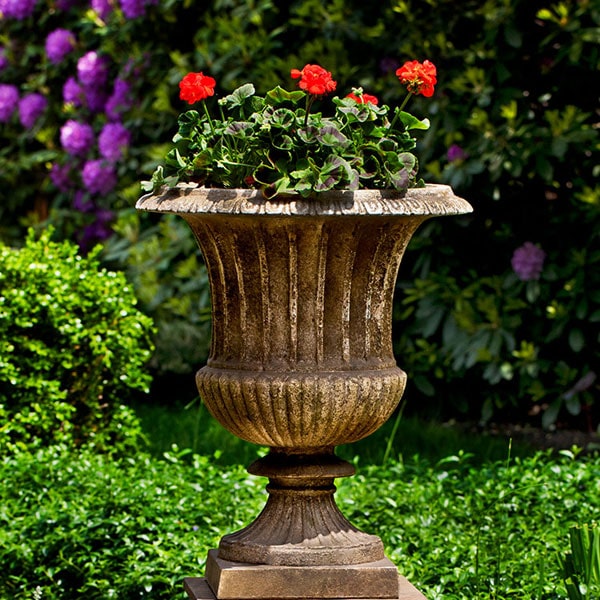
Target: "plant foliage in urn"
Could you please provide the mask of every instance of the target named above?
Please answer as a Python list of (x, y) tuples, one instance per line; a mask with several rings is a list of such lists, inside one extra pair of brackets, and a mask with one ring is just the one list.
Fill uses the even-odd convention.
[[(408, 61), (396, 72), (400, 83), (406, 86), (407, 94), (401, 106), (392, 109), (360, 88), (355, 88), (344, 97), (334, 97), (331, 104), (321, 106), (320, 99), (336, 90), (337, 84), (330, 73), (320, 66), (308, 64), (301, 70), (293, 69), (290, 76), (298, 81), (299, 90), (289, 91), (277, 86), (261, 98), (249, 82), (218, 101), (218, 116), (213, 116), (205, 101), (214, 95), (216, 80), (202, 73), (188, 73), (180, 83), (180, 97), (191, 104), (202, 102), (201, 111), (190, 110), (179, 116), (179, 129), (164, 164), (156, 168), (151, 181), (144, 184), (145, 191), (155, 191), (165, 184), (172, 186), (181, 181), (192, 181), (208, 187), (242, 188), (261, 187), (267, 197), (293, 192), (306, 196), (334, 189), (356, 190), (360, 188), (406, 190), (424, 183), (417, 178), (418, 162), (413, 152), (417, 142), (410, 132), (429, 128), (428, 119), (421, 120), (403, 110), (409, 98), (416, 93), (431, 97), (437, 80), (435, 66), (429, 61)], [(313, 110), (317, 103), (323, 112)]]

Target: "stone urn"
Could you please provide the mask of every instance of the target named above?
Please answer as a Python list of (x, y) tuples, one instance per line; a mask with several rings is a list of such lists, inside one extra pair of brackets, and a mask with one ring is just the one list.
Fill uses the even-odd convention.
[(334, 502), (334, 479), (354, 474), (353, 466), (335, 456), (334, 447), (360, 440), (377, 430), (393, 413), (403, 394), (407, 376), (396, 364), (392, 349), (392, 303), (398, 268), (406, 246), (420, 223), (434, 216), (464, 214), (472, 211), (469, 203), (455, 196), (449, 186), (433, 185), (409, 190), (404, 196), (390, 190), (330, 191), (309, 199), (293, 196), (266, 200), (259, 190), (210, 189), (181, 185), (161, 194), (143, 196), (136, 205), (139, 210), (177, 214), (187, 221), (203, 253), (210, 280), (212, 304), (212, 337), (209, 361), (195, 376), (200, 395), (211, 414), (234, 435), (270, 449), (269, 453), (249, 466), (249, 473), (269, 478), (267, 503), (258, 517), (244, 529), (224, 535), (217, 550), (209, 550), (205, 578), (187, 578), (184, 583), (190, 598), (248, 599), (268, 598), (422, 598), (385, 556), (380, 537), (358, 530), (342, 514)]

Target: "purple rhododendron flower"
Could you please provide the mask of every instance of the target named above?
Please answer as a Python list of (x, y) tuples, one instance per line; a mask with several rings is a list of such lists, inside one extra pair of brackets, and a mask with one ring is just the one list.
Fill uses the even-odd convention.
[(76, 156), (83, 156), (87, 154), (94, 142), (94, 133), (92, 128), (89, 124), (83, 123), (73, 120), (69, 120), (61, 127), (60, 134), (60, 138), (62, 146), (69, 154)]
[(61, 165), (57, 163), (54, 163), (51, 168), (50, 174), (50, 178), (53, 184), (62, 192), (68, 192), (72, 187), (73, 183), (70, 176), (70, 165)]
[(539, 279), (542, 271), (546, 254), (541, 248), (530, 242), (526, 242), (514, 251), (511, 261), (512, 267), (514, 271), (521, 280), (526, 281)]
[(17, 87), (11, 84), (0, 84), (0, 122), (8, 122), (11, 118), (19, 102), (19, 92)]
[(120, 115), (131, 107), (131, 102), (129, 98), (131, 91), (131, 87), (127, 81), (119, 78), (115, 80), (112, 93), (108, 99), (105, 106), (105, 111), (108, 118), (113, 121), (117, 121), (120, 117)]
[(96, 12), (101, 19), (104, 20), (108, 17), (113, 10), (113, 7), (110, 0), (92, 0), (91, 5), (92, 9)]
[(456, 144), (452, 144), (447, 151), (447, 159), (449, 162), (453, 162), (466, 159), (468, 155), (462, 147)]
[(103, 128), (98, 137), (98, 147), (101, 155), (108, 161), (115, 162), (123, 158), (124, 154), (130, 143), (131, 135), (129, 131), (120, 123), (107, 123)]
[(38, 93), (33, 93), (25, 96), (19, 101), (19, 117), (22, 125), (27, 128), (31, 128), (45, 110), (48, 103), (46, 98), (42, 95)]
[(18, 20), (22, 20), (32, 15), (38, 0), (0, 0), (0, 11), (5, 18), (13, 18)]
[(132, 19), (144, 16), (145, 14), (146, 6), (150, 5), (157, 4), (157, 0), (120, 0), (121, 9), (125, 17), (129, 19)]
[(74, 77), (69, 77), (65, 83), (63, 87), (63, 102), (72, 104), (77, 107), (81, 106), (84, 98), (84, 93), (80, 85)]
[(93, 86), (85, 86), (83, 89), (83, 93), (85, 97), (85, 102), (90, 111), (94, 113), (99, 113), (103, 111), (106, 103), (107, 97), (105, 92), (103, 89)]
[(144, 16), (145, 12), (145, 4), (144, 0), (120, 0), (121, 9), (125, 17), (129, 19), (132, 19)]
[(76, 42), (75, 36), (71, 31), (61, 28), (57, 28), (46, 37), (45, 47), (46, 53), (51, 63), (58, 64), (75, 48)]
[(101, 159), (86, 161), (82, 171), (82, 179), (86, 188), (90, 193), (95, 194), (105, 195), (112, 191), (116, 185), (117, 181), (116, 174), (112, 165), (107, 163)]
[(83, 213), (88, 213), (94, 211), (95, 207), (94, 203), (89, 197), (88, 193), (82, 190), (78, 190), (74, 195), (72, 206), (76, 210)]
[(84, 86), (99, 88), (105, 84), (108, 76), (108, 63), (106, 59), (94, 51), (88, 52), (79, 59), (77, 65), (77, 72), (79, 80)]

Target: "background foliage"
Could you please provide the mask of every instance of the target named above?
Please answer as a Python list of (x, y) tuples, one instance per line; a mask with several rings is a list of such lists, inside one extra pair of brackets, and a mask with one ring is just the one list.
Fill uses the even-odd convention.
[[(177, 97), (177, 81), (189, 70), (204, 70), (216, 78), (222, 95), (250, 80), (261, 94), (278, 84), (293, 89), (288, 70), (316, 61), (334, 73), (340, 93), (358, 84), (391, 105), (401, 101), (393, 70), (406, 59), (430, 59), (438, 66), (439, 82), (434, 98), (412, 102), (411, 113), (431, 118), (432, 127), (417, 148), (426, 180), (449, 183), (475, 206), (473, 217), (433, 221), (422, 228), (413, 242), (401, 270), (397, 307), (396, 347), (400, 365), (409, 373), (408, 401), (438, 415), (459, 414), (486, 420), (510, 412), (512, 419), (544, 414), (544, 425), (559, 421), (590, 430), (598, 426), (598, 351), (600, 312), (599, 277), (598, 98), (592, 82), (599, 74), (600, 6), (597, 0), (528, 1), (524, 0), (466, 0), (458, 10), (451, 0), (387, 0), (368, 7), (359, 1), (173, 0), (146, 3), (142, 16), (129, 19), (118, 1), (102, 19), (87, 1), (38, 0), (32, 18), (3, 20), (0, 39), (6, 64), (0, 71), (0, 83), (17, 85), (21, 94), (37, 91), (48, 97), (48, 108), (32, 128), (23, 128), (16, 114), (0, 128), (0, 235), (12, 244), (20, 244), (27, 226), (54, 223), (58, 237), (76, 236), (84, 247), (107, 236), (103, 261), (127, 274), (140, 298), (140, 308), (154, 317), (158, 328), (154, 365), (157, 373), (193, 372), (204, 359), (208, 348), (207, 282), (188, 232), (182, 224), (135, 213), (132, 207), (139, 193), (138, 180), (148, 179), (176, 127), (176, 116), (183, 107)], [(108, 194), (87, 191), (80, 177), (81, 164), (71, 170), (72, 186), (66, 192), (56, 188), (49, 175), (52, 165), (69, 162), (60, 143), (60, 127), (71, 117), (90, 124), (97, 137), (108, 120), (105, 112), (63, 103), (62, 84), (76, 73), (77, 59), (95, 49), (109, 60), (109, 83), (122, 77), (132, 90), (119, 119), (132, 135), (125, 157), (117, 163), (117, 186)], [(529, 240), (543, 249), (545, 257), (541, 278), (522, 282), (511, 269), (512, 252)], [(74, 31), (78, 45), (59, 65), (51, 64), (45, 56), (44, 39), (57, 26)], [(98, 157), (96, 146), (87, 158)]]

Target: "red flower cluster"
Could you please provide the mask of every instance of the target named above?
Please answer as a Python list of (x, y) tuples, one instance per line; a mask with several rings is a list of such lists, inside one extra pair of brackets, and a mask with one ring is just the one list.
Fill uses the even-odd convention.
[(316, 65), (306, 64), (302, 70), (294, 69), (291, 70), (291, 77), (295, 79), (300, 78), (299, 87), (312, 95), (323, 95), (332, 92), (336, 89), (337, 83), (332, 78), (332, 74), (320, 66)]
[(206, 76), (201, 72), (197, 73), (189, 73), (183, 78), (179, 84), (180, 90), (180, 99), (184, 100), (191, 104), (214, 95), (214, 88), (217, 82), (212, 77)]
[(358, 103), (370, 103), (374, 105), (378, 105), (378, 98), (372, 95), (364, 93), (359, 94), (350, 93), (346, 97), (352, 99)]
[(396, 73), (402, 84), (407, 85), (408, 91), (412, 94), (420, 94), (426, 97), (432, 97), (434, 90), (434, 86), (437, 82), (437, 74), (435, 65), (428, 60), (421, 63), (415, 60), (406, 62), (403, 66), (398, 69)]

